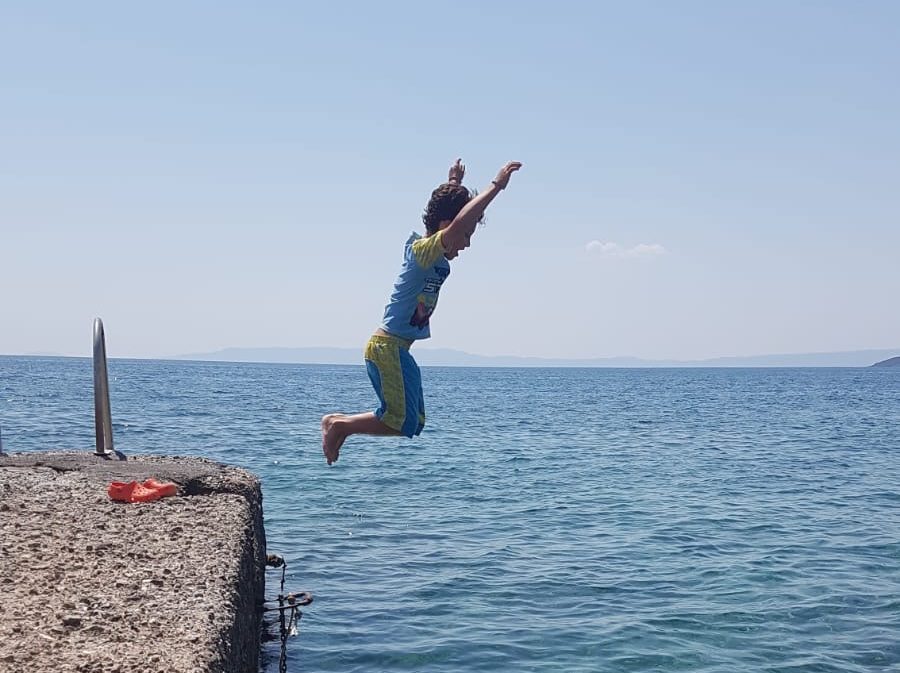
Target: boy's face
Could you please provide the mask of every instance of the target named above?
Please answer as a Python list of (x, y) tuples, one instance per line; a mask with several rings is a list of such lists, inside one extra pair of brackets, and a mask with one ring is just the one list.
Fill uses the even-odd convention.
[[(445, 258), (451, 260), (457, 257), (461, 251), (469, 247), (471, 243), (471, 238), (478, 223), (473, 223), (469, 229), (465, 231), (462, 245), (456, 248), (448, 248), (445, 252)], [(444, 230), (450, 223), (450, 221), (442, 221), (438, 230)]]

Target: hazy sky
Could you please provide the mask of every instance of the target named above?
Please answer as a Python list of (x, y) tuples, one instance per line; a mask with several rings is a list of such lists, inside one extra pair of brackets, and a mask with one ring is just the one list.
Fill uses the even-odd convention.
[(420, 230), (424, 203), (457, 155), (468, 165), (467, 183), (481, 189), (507, 159), (525, 162), (444, 284), (428, 345), (491, 355), (680, 358), (898, 347), (900, 331), (900, 2), (789, 2), (476, 2), (242, 3), (3, 2), (0, 16), (0, 353), (90, 355), (92, 318), (103, 317), (110, 356), (158, 357), (230, 347), (362, 346), (382, 315), (409, 231)]

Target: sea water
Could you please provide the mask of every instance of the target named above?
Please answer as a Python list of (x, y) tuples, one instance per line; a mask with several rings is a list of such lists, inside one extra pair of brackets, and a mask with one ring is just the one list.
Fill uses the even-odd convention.
[[(315, 597), (288, 646), (288, 671), (323, 671), (560, 671), (854, 672), (900, 670), (900, 369), (525, 369), (423, 368), (429, 424), (419, 439), (351, 437), (335, 466), (325, 466), (318, 423), (323, 412), (371, 410), (375, 400), (363, 367), (117, 360), (109, 363), (115, 446), (126, 454), (199, 455), (248, 468), (262, 477), (268, 550), (288, 561), (286, 589), (311, 591)], [(0, 425), (6, 451), (93, 448), (92, 365), (89, 359), (0, 357)], [(277, 670), (277, 643), (266, 645), (270, 671)], [(269, 573), (268, 595), (277, 593), (279, 575)]]

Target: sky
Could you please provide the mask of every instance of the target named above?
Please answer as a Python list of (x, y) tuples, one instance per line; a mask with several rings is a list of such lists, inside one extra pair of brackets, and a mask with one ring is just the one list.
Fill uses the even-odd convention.
[(236, 347), (361, 347), (380, 320), (410, 231), (422, 231), (421, 211), (455, 158), (464, 159), (467, 184), (482, 190), (507, 160), (525, 164), (491, 206), (469, 249), (456, 258), (431, 322), (433, 338), (416, 347), (453, 348), (479, 354), (575, 358), (626, 356), (683, 359), (900, 347), (900, 4), (892, 2), (509, 2), (153, 2), (13, 2), (0, 7), (0, 354), (91, 355), (93, 318), (103, 318), (109, 356), (157, 358)]

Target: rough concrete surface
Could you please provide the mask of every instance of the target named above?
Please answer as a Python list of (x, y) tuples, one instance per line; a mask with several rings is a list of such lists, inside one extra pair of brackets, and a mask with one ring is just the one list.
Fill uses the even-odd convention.
[[(0, 672), (157, 673), (249, 673), (258, 671), (261, 615), (265, 578), (265, 541), (259, 480), (251, 473), (203, 459), (142, 457), (111, 461), (87, 452), (21, 453), (0, 458)], [(147, 503), (126, 504), (110, 501), (106, 491), (110, 481), (142, 480), (150, 477), (179, 484), (178, 495)]]

